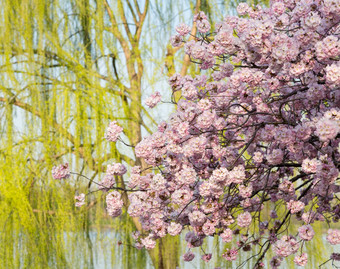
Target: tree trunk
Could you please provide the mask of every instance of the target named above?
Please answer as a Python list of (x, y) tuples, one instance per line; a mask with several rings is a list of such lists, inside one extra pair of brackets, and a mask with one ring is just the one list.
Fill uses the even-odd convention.
[(166, 237), (159, 239), (158, 240), (156, 247), (153, 249), (148, 251), (153, 264), (156, 269), (175, 269), (178, 265), (179, 267), (179, 236), (175, 236), (175, 237), (168, 235)]

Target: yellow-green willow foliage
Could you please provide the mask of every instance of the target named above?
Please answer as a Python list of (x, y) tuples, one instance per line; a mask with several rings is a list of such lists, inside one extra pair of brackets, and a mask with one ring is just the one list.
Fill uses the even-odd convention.
[[(71, 194), (65, 193), (54, 183), (42, 184), (38, 188), (34, 188), (35, 181), (39, 180), (40, 174), (37, 166), (32, 165), (27, 159), (27, 155), (21, 150), (15, 158), (8, 156), (1, 158), (0, 167), (0, 176), (1, 180), (0, 187), (0, 268), (47, 268), (51, 267), (60, 268), (70, 268), (70, 263), (80, 265), (80, 260), (70, 258), (70, 251), (73, 249), (70, 244), (74, 244), (84, 255), (89, 254), (89, 250), (86, 242), (86, 238), (76, 232), (84, 224), (85, 216), (74, 211), (71, 199), (64, 199)], [(74, 236), (81, 237), (79, 241), (75, 240)], [(40, 210), (33, 209), (35, 206), (39, 206)], [(67, 235), (68, 240), (64, 240)]]
[[(53, 1), (26, 0), (22, 1), (1, 1), (0, 38), (0, 111), (1, 115), (0, 178), (0, 268), (94, 268), (93, 225), (97, 228), (96, 233), (105, 239), (105, 231), (100, 229), (105, 223), (114, 233), (121, 232), (118, 228), (125, 227), (123, 233), (129, 234), (134, 228), (130, 220), (109, 220), (104, 213), (103, 194), (95, 193), (88, 201), (88, 208), (74, 208), (75, 191), (85, 192), (96, 188), (78, 176), (62, 182), (52, 180), (50, 174), (53, 165), (68, 160), (73, 170), (87, 175), (93, 179), (103, 171), (104, 164), (109, 160), (135, 162), (130, 152), (118, 152), (115, 146), (103, 140), (105, 128), (111, 120), (119, 120), (126, 130), (127, 140), (135, 145), (141, 137), (142, 114), (141, 97), (141, 80), (143, 72), (143, 65), (138, 47), (138, 41), (148, 6), (142, 7), (136, 23), (140, 29), (134, 37), (127, 37), (124, 28), (123, 3), (114, 1)], [(102, 246), (112, 251), (102, 258), (116, 264), (126, 263), (131, 257), (117, 261), (113, 259), (118, 252), (122, 257), (137, 255), (141, 269), (146, 264), (145, 253), (122, 247), (118, 249), (114, 237), (109, 245)], [(125, 57), (119, 57), (122, 49)]]
[[(51, 181), (40, 172), (41, 165), (36, 165), (28, 160), (29, 156), (22, 151), (15, 158), (7, 157), (0, 160), (0, 176), (1, 180), (0, 189), (0, 268), (96, 268), (96, 258), (105, 261), (106, 268), (131, 268), (131, 263), (138, 262), (133, 268), (146, 268), (146, 252), (127, 247), (132, 243), (130, 234), (134, 227), (132, 223), (124, 216), (120, 219), (111, 220), (103, 215), (103, 203), (99, 203), (89, 210), (85, 208), (79, 209), (75, 208), (73, 199), (74, 185)], [(120, 240), (127, 244), (120, 246), (116, 243)], [(100, 199), (98, 194), (95, 199)], [(34, 186), (35, 182), (40, 186)]]

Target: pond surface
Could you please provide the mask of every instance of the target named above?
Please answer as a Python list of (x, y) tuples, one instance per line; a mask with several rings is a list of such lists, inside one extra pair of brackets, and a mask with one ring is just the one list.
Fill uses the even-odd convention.
[[(93, 267), (97, 269), (106, 268), (132, 268), (129, 266), (134, 265), (134, 268), (153, 268), (152, 263), (146, 251), (142, 251), (145, 259), (141, 259), (136, 254), (137, 251), (132, 246), (122, 245), (117, 247), (120, 235), (111, 229), (105, 229), (98, 233), (97, 231), (93, 230), (90, 233), (93, 251)], [(236, 268), (246, 259), (257, 253), (255, 251), (245, 252), (240, 252), (239, 259), (233, 262), (228, 262), (223, 258), (219, 258), (218, 253), (223, 253), (223, 243), (214, 238), (209, 238), (204, 246), (206, 253), (212, 253), (213, 255), (211, 262), (206, 263), (199, 258), (202, 253), (201, 249), (195, 248), (193, 251), (196, 256), (194, 260), (190, 262), (185, 262), (180, 258), (179, 268), (187, 269), (206, 268), (213, 268), (217, 267), (226, 268)], [(305, 268), (318, 268), (320, 264), (326, 261), (333, 252), (340, 252), (340, 246), (333, 246), (328, 243), (325, 235), (315, 239), (311, 242), (307, 242), (304, 248), (304, 252), (307, 252), (309, 263)], [(280, 268), (303, 268), (301, 267), (297, 267), (293, 262), (294, 255), (283, 261)], [(241, 268), (252, 268), (253, 264), (256, 260), (250, 260), (249, 263)], [(186, 250), (184, 241), (182, 242), (180, 248), (180, 253), (182, 253)], [(332, 263), (330, 262), (320, 268), (332, 268)], [(269, 257), (265, 260), (266, 268), (270, 268), (269, 263)], [(130, 260), (128, 265), (124, 258)], [(130, 256), (126, 256), (126, 252), (130, 252)], [(271, 257), (273, 253), (269, 252), (269, 256)], [(339, 266), (340, 262), (334, 264)]]
[[(47, 217), (47, 221), (42, 218), (38, 222), (32, 218), (26, 220), (27, 228), (18, 225), (18, 219), (7, 217), (0, 227), (0, 269), (42, 268), (83, 269), (109, 269), (114, 268), (131, 269), (149, 269), (154, 268), (149, 255), (147, 251), (134, 248), (131, 233), (134, 229), (131, 222), (125, 217), (107, 220), (107, 225), (100, 224), (91, 226), (83, 211), (76, 215), (69, 214), (61, 218), (54, 216)], [(184, 231), (180, 241), (174, 249), (179, 249), (173, 253), (167, 252), (167, 257), (173, 261), (178, 261), (178, 267), (182, 269), (211, 268), (219, 267), (224, 268), (236, 268), (249, 258), (249, 262), (241, 268), (251, 269), (257, 259), (251, 258), (259, 250), (255, 248), (248, 252), (240, 251), (237, 261), (230, 262), (221, 257), (227, 247), (231, 248), (217, 238), (208, 237), (202, 247), (193, 249), (196, 258), (190, 262), (184, 262), (180, 256), (188, 250), (184, 238), (186, 232)], [(315, 232), (313, 240), (304, 244), (303, 252), (307, 252), (309, 264), (304, 268), (319, 268), (319, 265), (327, 261), (333, 252), (340, 253), (340, 246), (332, 246), (327, 242), (325, 234), (328, 228), (325, 224), (316, 223), (312, 225)], [(280, 268), (300, 268), (293, 263), (294, 255), (283, 261)], [(207, 264), (200, 258), (203, 253), (202, 249), (207, 253), (212, 253), (212, 258)], [(273, 254), (270, 249), (265, 260), (266, 268), (270, 268), (269, 262)], [(291, 234), (295, 235), (298, 225), (291, 225)], [(332, 268), (332, 262), (325, 264), (321, 269)], [(73, 217), (76, 221), (70, 222)], [(236, 238), (233, 242), (235, 247)], [(170, 248), (166, 246), (166, 251)], [(336, 266), (340, 266), (338, 261)]]

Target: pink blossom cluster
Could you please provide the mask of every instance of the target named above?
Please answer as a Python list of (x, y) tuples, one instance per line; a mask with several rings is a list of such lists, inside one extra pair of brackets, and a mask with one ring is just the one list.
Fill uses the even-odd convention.
[(231, 242), (232, 240), (233, 231), (229, 228), (227, 228), (223, 231), (224, 232), (220, 234), (221, 239), (225, 242)]
[(297, 252), (299, 248), (299, 244), (297, 240), (294, 237), (290, 236), (284, 236), (273, 245), (275, 254), (281, 257), (286, 257)]
[(207, 262), (211, 260), (212, 256), (212, 254), (210, 253), (206, 254), (203, 254), (201, 257), (203, 261)]
[(184, 23), (179, 24), (176, 28), (176, 30), (180, 36), (186, 36), (190, 31), (191, 30), (189, 26)]
[(98, 184), (100, 189), (105, 190), (110, 190), (115, 184), (116, 183), (114, 175), (109, 174), (105, 174), (102, 180), (102, 181), (98, 182), (100, 183)]
[(195, 254), (190, 251), (186, 252), (183, 256), (183, 260), (187, 262), (189, 262), (193, 260), (195, 256)]
[(335, 245), (340, 244), (340, 230), (334, 229), (329, 229), (328, 231), (327, 240), (330, 244)]
[[(254, 268), (263, 268), (263, 259), (270, 248), (276, 255), (269, 263), (276, 269), (285, 258), (300, 251), (294, 259), (295, 264), (305, 266), (309, 257), (302, 251), (303, 246), (314, 238), (313, 222), (326, 221), (330, 224), (340, 221), (340, 205), (336, 196), (340, 189), (339, 181), (340, 155), (340, 98), (339, 37), (340, 9), (339, 0), (293, 0), (278, 1), (274, 0), (268, 7), (252, 6), (242, 2), (237, 8), (239, 16), (228, 16), (214, 26), (214, 32), (210, 32), (211, 26), (206, 15), (202, 11), (195, 15), (194, 22), (199, 33), (188, 41), (189, 26), (183, 23), (176, 28), (177, 34), (170, 39), (173, 46), (183, 46), (186, 54), (200, 69), (200, 74), (195, 76), (175, 74), (169, 80), (173, 93), (181, 91), (182, 97), (177, 103), (176, 110), (166, 122), (160, 123), (156, 132), (144, 138), (135, 147), (135, 157), (142, 159), (146, 166), (132, 168), (127, 188), (129, 203), (128, 214), (139, 219), (143, 232), (136, 240), (136, 247), (150, 249), (154, 247), (156, 240), (169, 234), (173, 236), (188, 228), (185, 238), (188, 250), (182, 258), (190, 262), (195, 256), (190, 249), (202, 246), (206, 237), (217, 236), (231, 245), (222, 256), (229, 261), (235, 260), (242, 251), (259, 251)], [(123, 204), (118, 190), (107, 194), (107, 204), (109, 215), (116, 216), (120, 214)], [(107, 131), (106, 138), (110, 141), (116, 141), (122, 130), (114, 121)], [(330, 244), (340, 244), (339, 230), (329, 229), (327, 239)], [(107, 171), (109, 175), (125, 174), (125, 169), (111, 168)], [(299, 223), (298, 234), (292, 235), (291, 223)], [(212, 258), (209, 253), (200, 257), (207, 262)], [(106, 189), (115, 188), (108, 180), (102, 184), (110, 187)], [(154, 96), (149, 104), (153, 105), (158, 96)], [(155, 172), (149, 172), (147, 167), (152, 167)]]
[(251, 214), (248, 212), (243, 212), (245, 213), (241, 213), (237, 218), (237, 224), (241, 227), (247, 227), (251, 224), (252, 218)]
[(291, 212), (292, 214), (300, 212), (304, 209), (305, 205), (303, 202), (299, 201), (294, 201), (292, 200), (287, 203), (287, 207)]
[(65, 179), (69, 177), (70, 177), (70, 172), (68, 163), (67, 163), (57, 166), (53, 167), (52, 170), (52, 177), (55, 179)]
[(122, 212), (123, 202), (121, 198), (121, 194), (117, 191), (113, 191), (106, 195), (107, 212), (111, 217), (115, 217), (119, 216)]
[(239, 254), (237, 249), (233, 248), (235, 249), (226, 249), (226, 250), (222, 255), (222, 257), (229, 261), (232, 261), (237, 259), (238, 255)]
[(158, 91), (156, 92), (149, 97), (147, 99), (145, 102), (146, 105), (151, 108), (155, 107), (161, 100), (161, 96), (159, 92)]
[[(338, 110), (334, 108), (335, 109), (329, 110), (327, 111), (324, 116), (317, 121), (315, 134), (318, 136), (321, 141), (328, 141), (334, 139), (340, 131), (340, 110)], [(340, 70), (339, 73), (340, 75)]]
[(79, 194), (81, 195), (75, 196), (75, 198), (77, 201), (75, 204), (76, 207), (80, 207), (84, 205), (85, 205), (85, 194), (83, 193)]
[(299, 233), (299, 237), (304, 240), (308, 241), (312, 240), (312, 237), (313, 239), (315, 233), (311, 225), (306, 225), (299, 227), (298, 231)]
[(308, 257), (307, 253), (303, 253), (300, 255), (295, 256), (294, 261), (295, 264), (299, 266), (304, 266), (306, 265), (308, 261)]
[(123, 128), (122, 127), (118, 125), (116, 121), (111, 121), (113, 122), (110, 122), (109, 126), (106, 131), (105, 135), (105, 139), (111, 142), (116, 142), (123, 130)]
[(182, 225), (178, 223), (172, 222), (167, 228), (168, 233), (173, 236), (180, 234), (180, 233), (182, 230)]
[(119, 163), (112, 163), (114, 164), (109, 164), (107, 167), (106, 173), (109, 175), (113, 175), (111, 176), (117, 175), (121, 176), (124, 175), (127, 171), (126, 167), (123, 164)]

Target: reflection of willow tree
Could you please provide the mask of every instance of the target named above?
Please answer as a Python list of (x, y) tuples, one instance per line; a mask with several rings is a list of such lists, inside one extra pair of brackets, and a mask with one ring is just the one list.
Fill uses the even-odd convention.
[[(167, 54), (166, 67), (169, 75), (175, 72), (175, 51), (169, 49), (165, 52), (155, 50), (155, 45), (164, 46), (164, 40), (169, 40), (169, 30), (173, 32), (172, 22), (176, 13), (181, 13), (185, 8), (193, 11), (199, 7), (206, 11), (213, 10), (217, 4), (213, 1), (178, 1), (178, 8), (175, 1), (142, 1), (74, 0), (68, 1), (8, 0), (1, 3), (2, 16), (0, 20), (0, 74), (1, 80), (0, 93), (1, 133), (0, 168), (0, 267), (14, 268), (22, 266), (31, 268), (50, 267), (72, 268), (69, 262), (77, 262), (78, 268), (94, 266), (92, 259), (85, 266), (83, 261), (75, 259), (75, 251), (83, 253), (83, 257), (92, 257), (89, 230), (90, 224), (108, 222), (102, 215), (102, 204), (95, 202), (103, 199), (97, 193), (89, 204), (90, 210), (74, 210), (73, 197), (75, 188), (95, 190), (94, 184), (82, 185), (79, 179), (62, 185), (49, 179), (51, 167), (63, 159), (72, 162), (72, 169), (86, 173), (92, 179), (98, 179), (109, 161), (123, 161), (131, 165), (143, 165), (139, 159), (134, 157), (133, 153), (119, 150), (119, 145), (109, 144), (103, 139), (105, 129), (110, 120), (117, 120), (124, 128), (126, 141), (135, 146), (141, 139), (143, 130), (150, 134), (156, 127), (156, 121), (142, 105), (142, 89), (160, 75), (159, 69), (164, 63), (163, 54)], [(161, 268), (174, 268), (178, 261), (178, 239), (164, 238), (150, 255), (155, 266)], [(188, 71), (189, 59), (185, 58), (176, 68), (184, 75)], [(138, 219), (129, 219), (125, 226), (127, 234), (133, 225), (140, 229)], [(145, 265), (145, 258), (136, 253), (141, 268)], [(83, 226), (85, 233), (77, 233)], [(129, 256), (125, 265), (129, 267)], [(155, 59), (150, 59), (150, 55), (155, 55)]]

